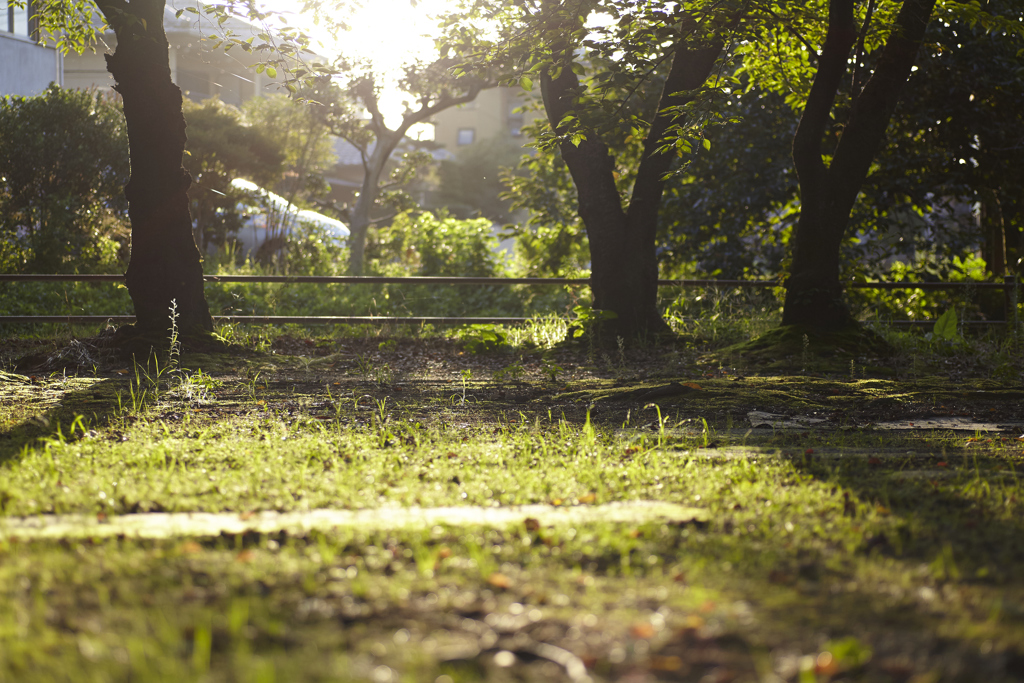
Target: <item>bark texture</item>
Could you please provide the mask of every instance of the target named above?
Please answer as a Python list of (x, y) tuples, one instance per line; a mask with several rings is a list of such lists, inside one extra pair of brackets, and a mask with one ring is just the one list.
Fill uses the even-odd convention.
[(831, 111), (839, 88), (849, 67), (850, 50), (857, 39), (853, 0), (832, 0), (829, 4), (829, 22), (826, 40), (818, 59), (817, 70), (794, 141), (793, 156), (800, 184), (801, 210), (794, 236), (794, 253), (784, 307), (782, 324), (835, 329), (852, 324), (852, 319), (843, 298), (840, 280), (840, 249), (854, 203), (881, 143), (902, 89), (910, 73), (936, 0), (905, 0), (874, 71), (861, 92), (855, 92), (850, 114), (835, 150), (831, 164), (827, 165), (822, 156), (823, 140), (831, 120)]
[(97, 4), (117, 36), (116, 52), (106, 55), (107, 66), (115, 81), (115, 90), (122, 95), (130, 148), (131, 176), (125, 188), (132, 231), (132, 250), (125, 280), (134, 305), (138, 332), (167, 334), (170, 326), (170, 309), (174, 301), (180, 334), (192, 334), (212, 331), (212, 320), (203, 291), (202, 258), (194, 240), (187, 192), (192, 179), (181, 163), (186, 140), (181, 91), (171, 80), (168, 45), (163, 26), (164, 0), (97, 0)]
[[(630, 339), (645, 335), (670, 334), (670, 329), (657, 308), (658, 268), (656, 253), (658, 214), (665, 185), (664, 176), (670, 169), (675, 156), (671, 151), (659, 151), (676, 116), (665, 109), (683, 105), (694, 99), (687, 92), (699, 88), (708, 78), (724, 46), (715, 44), (697, 49), (676, 48), (661, 96), (657, 113), (647, 137), (628, 207), (624, 208), (615, 181), (614, 161), (606, 144), (593, 132), (576, 145), (570, 140), (561, 141), (559, 148), (577, 189), (579, 213), (587, 232), (590, 246), (593, 308), (614, 313), (616, 317), (603, 324), (609, 336)], [(548, 73), (542, 75), (541, 86), (545, 109), (550, 124), (556, 132), (564, 134), (568, 129), (564, 122), (573, 112), (579, 81), (571, 68), (565, 67), (554, 78)]]

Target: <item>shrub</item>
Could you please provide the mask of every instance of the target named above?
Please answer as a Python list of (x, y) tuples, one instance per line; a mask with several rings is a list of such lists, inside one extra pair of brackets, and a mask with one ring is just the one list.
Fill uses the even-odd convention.
[(114, 100), (95, 93), (65, 90), (53, 84), (39, 97), (0, 97), (0, 267), (7, 272), (45, 273), (100, 272), (121, 269), (126, 261), (128, 240), (127, 205), (123, 192), (129, 174), (127, 133), (120, 107)]

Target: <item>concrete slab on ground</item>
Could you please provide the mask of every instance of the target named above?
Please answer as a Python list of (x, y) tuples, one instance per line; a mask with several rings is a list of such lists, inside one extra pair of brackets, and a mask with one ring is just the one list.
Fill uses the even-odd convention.
[(289, 512), (266, 511), (247, 513), (145, 513), (98, 517), (94, 515), (44, 515), (28, 517), (0, 518), (0, 539), (44, 539), (117, 537), (158, 539), (183, 536), (204, 537), (226, 534), (324, 531), (341, 528), (376, 530), (428, 528), (438, 525), (508, 527), (531, 519), (541, 526), (559, 526), (599, 522), (638, 523), (661, 521), (678, 524), (707, 522), (710, 517), (706, 510), (657, 501), (631, 501), (592, 505), (559, 506), (538, 504), (509, 507), (460, 506), (432, 508), (402, 507), (350, 510), (323, 509)]

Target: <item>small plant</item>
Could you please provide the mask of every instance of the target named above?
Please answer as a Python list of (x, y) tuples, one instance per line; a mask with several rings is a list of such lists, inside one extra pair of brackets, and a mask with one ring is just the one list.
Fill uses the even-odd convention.
[(169, 309), (170, 330), (168, 370), (172, 375), (178, 371), (181, 349), (178, 328), (178, 315), (176, 299), (172, 299)]
[(613, 311), (594, 309), (588, 306), (584, 306), (580, 305), (573, 308), (576, 317), (569, 326), (573, 338), (578, 338), (592, 331), (603, 322), (617, 318), (617, 314)]
[(928, 341), (935, 339), (951, 342), (962, 338), (958, 329), (958, 317), (955, 309), (951, 308), (941, 315), (936, 321), (931, 332), (926, 334), (925, 337)]
[[(252, 368), (246, 368), (246, 380), (245, 387), (250, 400), (256, 403), (257, 399), (257, 391), (259, 379), (261, 375), (261, 371), (257, 370), (253, 371)], [(264, 382), (264, 388), (266, 386)]]
[(807, 334), (802, 334), (802, 348), (801, 361), (802, 367), (801, 372), (806, 374), (810, 358), (810, 342)]
[(522, 359), (520, 358), (494, 373), (494, 380), (499, 382), (508, 381), (519, 382), (525, 374), (525, 369), (522, 364)]
[(543, 358), (541, 362), (543, 371), (547, 376), (550, 382), (554, 383), (557, 382), (559, 375), (564, 372), (563, 368), (549, 358)]
[(487, 324), (475, 324), (458, 330), (457, 336), (464, 344), (467, 351), (474, 354), (486, 351), (492, 351), (509, 347), (506, 336), (493, 325)]
[(356, 357), (357, 369), (359, 374), (368, 379), (372, 378), (374, 371), (374, 364), (370, 358), (359, 353)]
[(394, 379), (394, 372), (388, 363), (373, 367), (373, 381), (380, 386), (393, 384)]

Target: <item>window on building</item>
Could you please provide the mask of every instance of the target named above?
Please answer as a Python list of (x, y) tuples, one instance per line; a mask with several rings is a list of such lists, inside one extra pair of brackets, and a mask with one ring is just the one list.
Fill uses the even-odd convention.
[(0, 28), (20, 36), (28, 37), (32, 35), (30, 18), (33, 12), (32, 3), (27, 3), (22, 7), (18, 7), (10, 0), (5, 4), (7, 5), (5, 21), (0, 22)]
[(522, 137), (522, 128), (524, 124), (524, 117), (522, 112), (513, 110), (508, 116), (507, 121), (509, 132), (512, 137)]
[(473, 143), (475, 138), (475, 128), (459, 128), (457, 134), (457, 145), (468, 145)]

